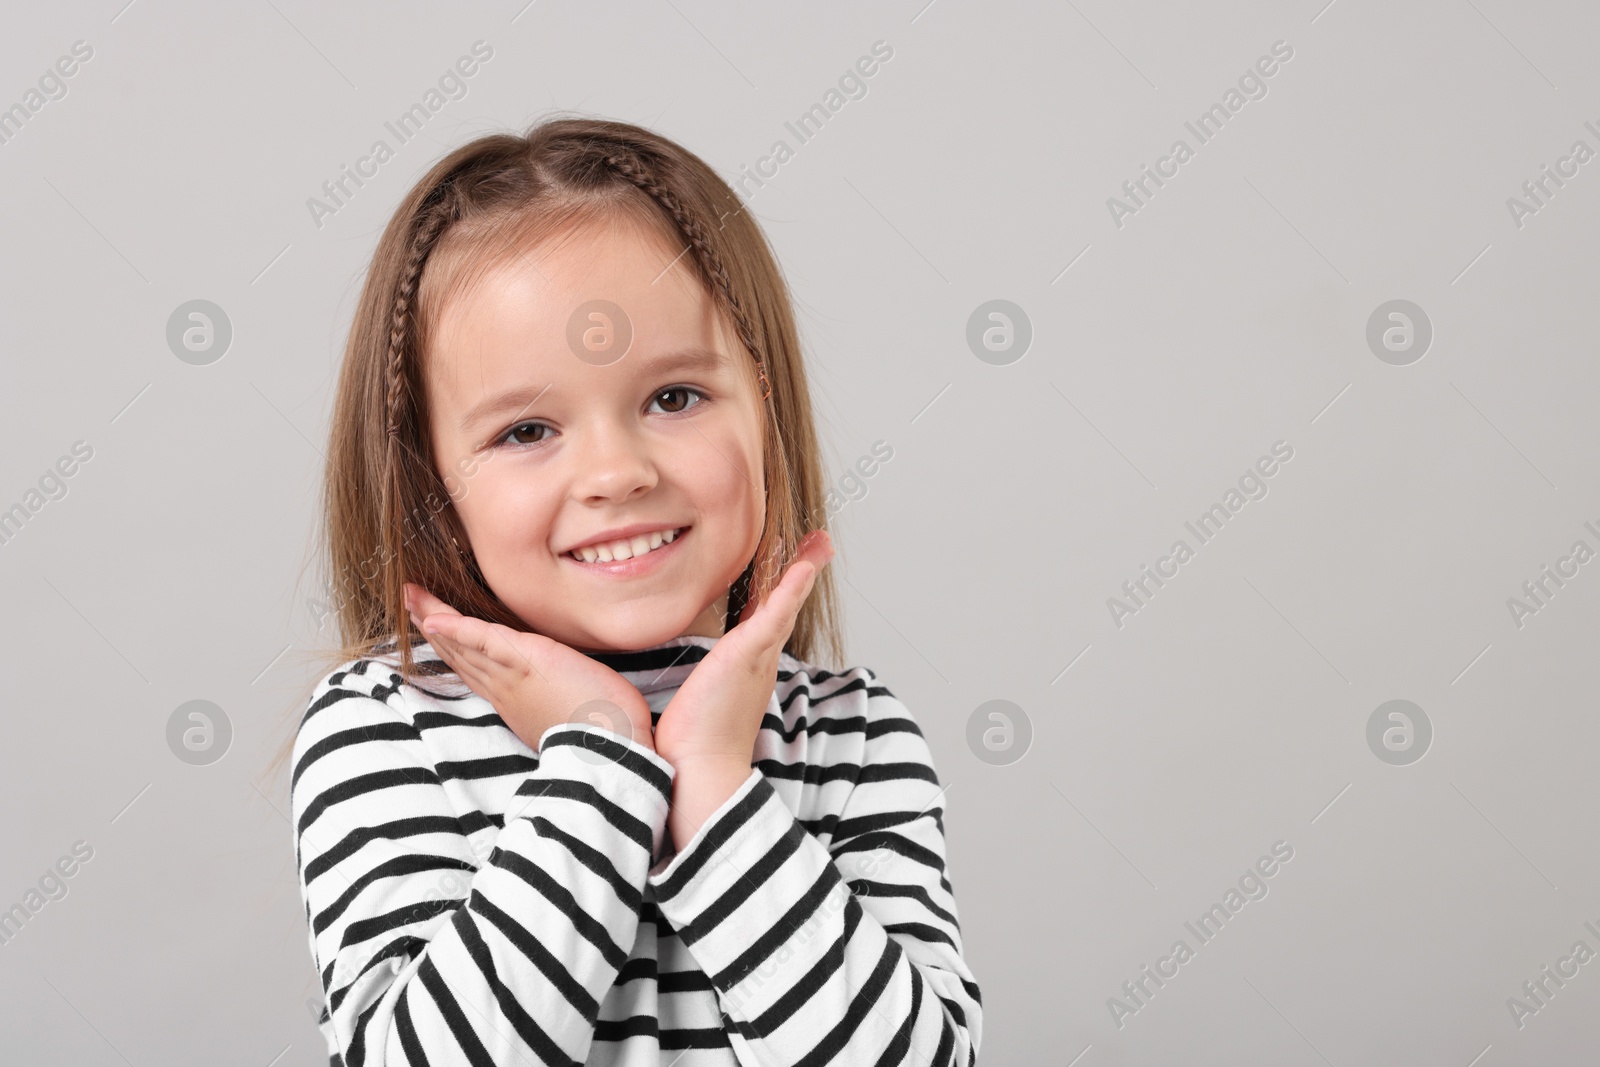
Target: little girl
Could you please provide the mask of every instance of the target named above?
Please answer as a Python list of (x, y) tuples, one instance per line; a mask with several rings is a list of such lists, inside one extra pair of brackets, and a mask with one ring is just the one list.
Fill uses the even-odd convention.
[(818, 449), (789, 294), (763, 235), (731, 190), (700, 158), (655, 133), (622, 123), (564, 119), (474, 141), (443, 158), (409, 194), (380, 239), (355, 317), (338, 386), (324, 491), (327, 545), (342, 638), (338, 667), (315, 686), (293, 742), (291, 798), (299, 879), (326, 1006), (319, 1023), (336, 1064), (970, 1065), (981, 1041), (980, 991), (966, 962), (945, 856), (942, 793), (923, 734), (904, 705), (865, 666), (837, 672), (814, 665), (823, 639), (842, 662)]

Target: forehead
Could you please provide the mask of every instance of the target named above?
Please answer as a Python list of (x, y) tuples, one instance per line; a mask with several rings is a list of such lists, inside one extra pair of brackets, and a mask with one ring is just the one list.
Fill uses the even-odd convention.
[(426, 349), (430, 377), (446, 382), (462, 373), (483, 374), (505, 363), (546, 363), (549, 373), (566, 369), (563, 363), (583, 361), (573, 350), (570, 333), (581, 339), (604, 338), (598, 331), (613, 330), (633, 340), (615, 367), (622, 371), (639, 355), (698, 346), (715, 349), (722, 316), (694, 271), (690, 250), (670, 247), (669, 238), (627, 217), (582, 223), (532, 245), (498, 254), (491, 265), (456, 264), (450, 272), (464, 278), (431, 317)]
[[(714, 372), (728, 369), (731, 329), (695, 274), (690, 251), (672, 248), (665, 236), (633, 220), (612, 218), (583, 224), (513, 254), (479, 274), (444, 302), (428, 342), (425, 361), (430, 398), (442, 411), (461, 412), (509, 386), (535, 381), (551, 386), (551, 396), (598, 388), (675, 368)], [(593, 341), (615, 344), (626, 337), (626, 352), (615, 360), (592, 356)]]

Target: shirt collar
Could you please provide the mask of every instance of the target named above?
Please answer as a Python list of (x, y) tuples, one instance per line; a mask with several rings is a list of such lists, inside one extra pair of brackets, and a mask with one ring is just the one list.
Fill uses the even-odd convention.
[(617, 672), (647, 696), (669, 690), (676, 690), (720, 638), (700, 635), (683, 635), (639, 650), (615, 652), (588, 652), (584, 654)]

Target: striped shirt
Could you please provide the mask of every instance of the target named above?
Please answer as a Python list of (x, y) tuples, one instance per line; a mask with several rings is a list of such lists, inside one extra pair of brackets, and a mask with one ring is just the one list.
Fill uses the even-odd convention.
[[(417, 685), (401, 681), (393, 641), (319, 681), (297, 731), (290, 792), (298, 874), (325, 1005), (319, 1024), (335, 1066), (596, 1064), (661, 1067), (895, 1064), (972, 1067), (981, 1036), (981, 993), (966, 962), (945, 854), (942, 792), (925, 738), (905, 706), (864, 666), (835, 674), (783, 654), (746, 781), (675, 854), (665, 829), (675, 769), (652, 749), (594, 724), (567, 721), (548, 728), (533, 751), (423, 643), (414, 650), (419, 667), (437, 672)], [(589, 653), (640, 689), (655, 718), (717, 639), (690, 634), (635, 653)]]

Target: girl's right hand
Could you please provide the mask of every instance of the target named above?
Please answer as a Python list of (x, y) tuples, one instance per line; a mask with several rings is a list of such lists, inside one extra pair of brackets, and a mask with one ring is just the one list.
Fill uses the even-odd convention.
[(464, 615), (416, 584), (405, 584), (405, 604), (413, 622), (448, 665), (474, 693), (486, 699), (517, 736), (536, 752), (546, 729), (563, 722), (584, 722), (604, 727), (654, 750), (650, 708), (638, 689), (608, 666), (556, 640)]

